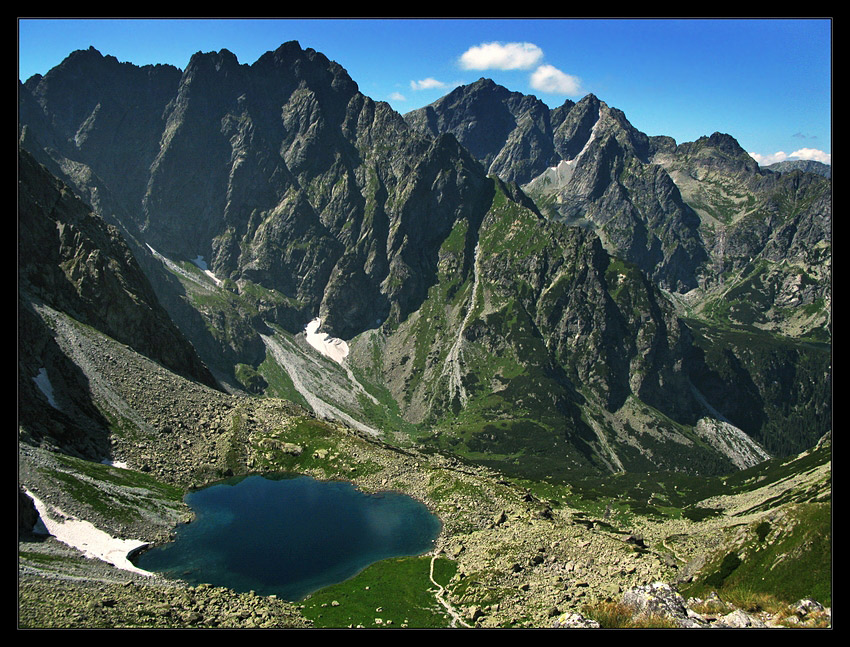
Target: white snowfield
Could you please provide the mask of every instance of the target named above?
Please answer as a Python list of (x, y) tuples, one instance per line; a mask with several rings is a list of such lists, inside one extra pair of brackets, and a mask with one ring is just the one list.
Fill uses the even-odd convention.
[(148, 542), (137, 540), (125, 540), (112, 537), (89, 522), (72, 517), (55, 508), (50, 508), (27, 490), (39, 514), (40, 520), (36, 530), (43, 524), (42, 533), (50, 534), (63, 543), (79, 550), (87, 557), (101, 560), (109, 563), (120, 569), (130, 571), (148, 576), (153, 574), (138, 568), (130, 561), (129, 556)]
[(341, 364), (349, 352), (349, 348), (346, 342), (342, 339), (329, 337), (326, 333), (319, 333), (318, 330), (321, 325), (321, 319), (317, 317), (307, 324), (305, 329), (307, 342), (324, 355)]
[(216, 285), (221, 286), (222, 282), (219, 278), (214, 275), (212, 271), (208, 267), (202, 255), (198, 255), (192, 262), (216, 283)]

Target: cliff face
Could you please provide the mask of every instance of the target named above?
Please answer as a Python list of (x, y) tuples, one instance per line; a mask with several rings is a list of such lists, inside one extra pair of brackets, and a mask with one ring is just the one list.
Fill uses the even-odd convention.
[[(717, 302), (719, 290), (739, 287), (758, 294), (759, 306), (755, 311), (742, 298), (736, 305), (742, 312), (730, 313), (735, 323), (754, 324), (794, 336), (814, 333), (829, 322), (829, 273), (831, 234), (831, 186), (824, 173), (776, 173), (761, 169), (730, 135), (718, 133), (678, 145), (670, 137), (648, 137), (634, 128), (622, 113), (591, 95), (551, 110), (533, 97), (510, 92), (484, 79), (456, 89), (433, 104), (405, 115), (407, 122), (423, 132), (454, 134), (488, 169), (503, 180), (517, 181), (549, 217), (594, 229), (612, 255), (634, 263), (662, 288), (688, 297), (700, 310)], [(788, 312), (789, 303), (811, 307), (809, 316)], [(760, 260), (768, 264), (753, 272), (752, 262)]]
[(512, 92), (488, 79), (481, 79), (473, 84), (458, 88), (429, 106), (404, 114), (405, 121), (416, 129), (434, 136), (449, 132), (477, 159), (482, 162), (488, 173), (510, 182), (525, 183), (555, 163), (557, 158), (553, 133), (574, 104), (568, 100), (555, 114), (537, 97)]
[[(479, 196), (487, 182), (482, 170), (452, 138), (426, 138), (411, 131), (389, 107), (364, 97), (342, 68), (319, 54), (290, 42), (247, 67), (226, 51), (194, 55), (166, 99), (149, 108), (146, 118), (136, 120), (134, 113), (147, 107), (134, 102), (136, 92), (107, 103), (87, 85), (75, 86), (69, 82), (96, 53), (74, 56), (42, 79), (32, 80), (21, 90), (23, 104), (37, 104), (24, 114), (25, 144), (54, 140), (63, 144), (54, 148), (41, 146), (60, 169), (86, 169), (65, 175), (85, 196), (102, 191), (101, 182), (120, 207), (119, 217), (158, 252), (189, 259), (201, 256), (219, 278), (258, 283), (281, 293), (288, 301), (279, 323), (302, 325), (320, 311), (332, 332), (349, 337), (380, 320), (403, 318), (420, 304), (434, 271), (433, 251), (458, 218), (480, 218), (486, 205)], [(101, 80), (111, 97), (121, 97), (126, 87), (135, 87), (137, 74), (119, 74), (118, 64), (106, 58), (85, 73), (102, 74), (101, 67), (117, 68)], [(147, 174), (130, 184), (114, 181), (110, 173), (127, 174), (131, 162)], [(94, 145), (109, 140), (109, 155)], [(141, 157), (135, 141), (145, 142)], [(81, 106), (69, 115), (66, 105)], [(166, 72), (149, 70), (149, 77)]]
[[(731, 464), (696, 440), (692, 427), (704, 416), (723, 416), (739, 405), (726, 398), (748, 374), (723, 370), (723, 360), (694, 336), (664, 292), (687, 293), (725, 285), (714, 270), (731, 269), (755, 283), (755, 276), (740, 260), (752, 253), (777, 265), (791, 254), (819, 254), (811, 242), (830, 220), (829, 194), (808, 175), (761, 175), (726, 136), (679, 146), (665, 138), (649, 138), (632, 127), (623, 114), (592, 95), (550, 111), (540, 102), (481, 80), (406, 118), (363, 95), (342, 67), (314, 51), (290, 42), (246, 66), (227, 51), (195, 54), (182, 72), (168, 66), (134, 68), (91, 50), (74, 54), (46, 75), (20, 86), (20, 143), (121, 232), (169, 313), (218, 377), (260, 392), (277, 378), (280, 393), (305, 385), (285, 362), (297, 346), (289, 343), (317, 315), (325, 332), (348, 340), (353, 350), (335, 390), (352, 402), (389, 394), (381, 417), (398, 410), (404, 429), (436, 429), (431, 441), (480, 456), (521, 456), (524, 461), (612, 470), (672, 468), (721, 470)], [(91, 275), (102, 280), (73, 283), (109, 331), (137, 330), (114, 299), (96, 259), (120, 256), (105, 239), (92, 247), (67, 245), (67, 258), (53, 260), (74, 278)], [(752, 191), (767, 186), (761, 206), (775, 216), (753, 230), (742, 215), (723, 221), (726, 233), (714, 237), (709, 220), (719, 214), (695, 206), (715, 176)], [(802, 273), (799, 286), (785, 270), (770, 275), (782, 284), (774, 303), (824, 298)], [(693, 385), (693, 379), (723, 401), (716, 407)], [(773, 403), (776, 396), (761, 382), (754, 392)], [(810, 205), (820, 205), (822, 219), (812, 226)], [(369, 393), (345, 380), (371, 381)], [(181, 345), (160, 352), (164, 363)]]
[[(708, 257), (700, 239), (698, 216), (685, 204), (667, 173), (649, 161), (650, 139), (631, 125), (622, 113), (589, 94), (577, 103), (568, 102), (552, 111), (534, 97), (513, 93), (485, 79), (459, 88), (431, 105), (405, 115), (407, 122), (424, 132), (452, 132), (495, 176), (521, 184), (548, 216), (595, 229), (610, 253), (636, 264), (664, 288), (683, 293), (697, 286), (698, 270)], [(477, 133), (487, 133), (487, 140)]]
[(775, 173), (761, 169), (731, 136), (716, 133), (691, 143), (678, 145), (666, 138), (653, 138), (653, 160), (670, 175), (684, 198), (701, 218), (700, 230), (708, 258), (700, 273), (700, 293), (694, 301), (696, 313), (711, 320), (719, 319), (781, 333), (793, 337), (812, 337), (825, 341), (831, 339), (831, 284), (832, 192), (830, 180), (820, 174), (798, 171)]

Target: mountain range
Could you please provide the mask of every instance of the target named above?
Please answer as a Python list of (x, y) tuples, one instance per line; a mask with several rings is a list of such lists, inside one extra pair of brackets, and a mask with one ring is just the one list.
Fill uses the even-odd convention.
[[(184, 70), (165, 65), (137, 67), (91, 49), (73, 53), (52, 71), (19, 84), (19, 431), (24, 442), (94, 460), (122, 460), (137, 451), (115, 438), (117, 428), (149, 428), (97, 386), (97, 373), (75, 349), (76, 324), (91, 329), (218, 398), (275, 398), (388, 445), (447, 455), (515, 477), (564, 483), (579, 477), (664, 471), (706, 476), (723, 475), (809, 450), (831, 430), (831, 179), (809, 169), (761, 168), (729, 134), (715, 133), (688, 144), (639, 132), (621, 112), (592, 95), (551, 109), (535, 97), (509, 91), (486, 78), (458, 88), (431, 105), (404, 115), (363, 95), (341, 65), (292, 41), (247, 66), (226, 50), (194, 55)], [(202, 480), (246, 469), (235, 452), (220, 454), (192, 478)], [(151, 447), (145, 466), (167, 474), (168, 453)], [(315, 334), (338, 350), (323, 354)], [(243, 434), (225, 425), (230, 443)]]

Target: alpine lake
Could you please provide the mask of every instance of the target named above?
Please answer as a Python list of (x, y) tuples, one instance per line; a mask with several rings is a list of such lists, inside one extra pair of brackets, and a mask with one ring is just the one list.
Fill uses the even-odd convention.
[(388, 558), (420, 555), (431, 550), (441, 530), (441, 522), (422, 503), (403, 494), (390, 491), (367, 495), (348, 482), (320, 481), (303, 475), (281, 474), (236, 478), (188, 493), (186, 500), (197, 518), (177, 528), (175, 541), (140, 553), (132, 560), (139, 568), (196, 584), (204, 583), (297, 601), (320, 589), (349, 579), (371, 564)]

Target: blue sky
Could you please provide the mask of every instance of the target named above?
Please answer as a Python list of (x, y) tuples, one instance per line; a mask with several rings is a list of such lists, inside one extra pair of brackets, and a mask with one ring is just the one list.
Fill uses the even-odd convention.
[(138, 65), (168, 63), (183, 69), (194, 52), (228, 49), (247, 65), (290, 39), (321, 52), (342, 65), (368, 97), (388, 102), (401, 113), (429, 104), (456, 87), (486, 76), (513, 91), (536, 95), (552, 108), (592, 93), (612, 107), (620, 109), (635, 127), (650, 135), (670, 135), (680, 144), (717, 131), (730, 134), (762, 164), (794, 157), (831, 162), (832, 21), (828, 19), (629, 19), (527, 19), (321, 19), (81, 20), (19, 19), (19, 79), (25, 80), (35, 73), (44, 74), (75, 50), (93, 46), (103, 54)]

